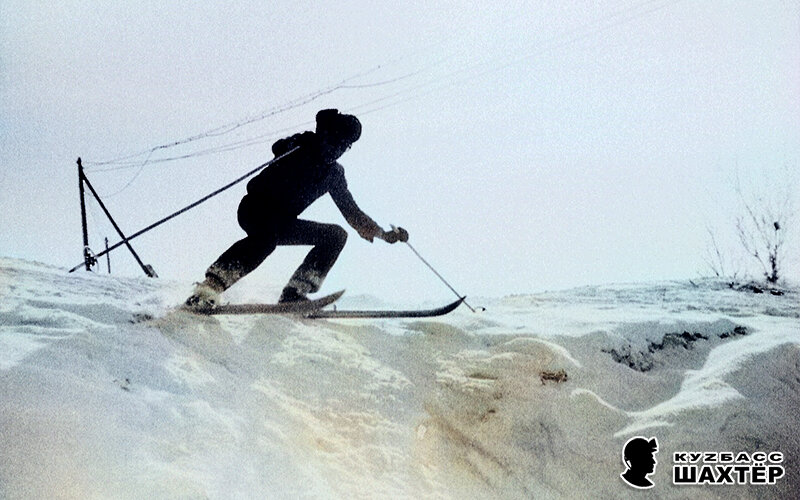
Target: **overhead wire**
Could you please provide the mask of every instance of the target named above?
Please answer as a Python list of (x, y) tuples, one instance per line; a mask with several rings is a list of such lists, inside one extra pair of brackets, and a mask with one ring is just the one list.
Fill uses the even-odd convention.
[[(134, 159), (146, 154), (150, 156), (157, 151), (174, 147), (204, 139), (223, 135), (234, 131), (245, 126), (302, 106), (324, 96), (339, 90), (357, 90), (385, 86), (399, 82), (425, 72), (447, 60), (452, 58), (453, 54), (439, 58), (421, 68), (388, 79), (361, 84), (351, 84), (347, 83), (376, 72), (387, 66), (397, 63), (405, 59), (416, 59), (415, 55), (445, 45), (441, 40), (429, 44), (421, 49), (400, 56), (352, 75), (335, 84), (322, 88), (268, 109), (253, 116), (225, 124), (183, 139), (173, 141), (125, 155), (102, 161), (87, 159), (83, 161), (87, 172), (107, 172), (116, 170), (133, 168), (142, 165), (139, 161)], [(276, 138), (276, 134), (312, 123), (312, 121), (277, 131), (203, 150), (199, 152), (157, 159), (148, 159), (145, 164), (161, 163), (232, 150), (239, 146), (246, 147)]]
[[(382, 65), (378, 65), (370, 69), (356, 74), (342, 80), (336, 84), (320, 89), (277, 106), (268, 109), (252, 116), (222, 125), (186, 138), (169, 142), (147, 149), (108, 160), (98, 161), (88, 160), (84, 162), (87, 167), (100, 167), (108, 165), (122, 165), (130, 169), (132, 160), (146, 154), (151, 155), (160, 150), (171, 148), (209, 138), (221, 136), (265, 119), (310, 103), (319, 98), (339, 90), (375, 87), (386, 85), (411, 77), (424, 70), (415, 71), (387, 80), (358, 85), (347, 85), (351, 81), (366, 76), (381, 69)], [(90, 169), (94, 171), (108, 171), (108, 169)]]
[[(104, 172), (134, 168), (150, 164), (155, 164), (226, 152), (261, 144), (278, 138), (279, 134), (314, 122), (308, 122), (189, 153), (156, 159), (151, 158), (155, 152), (204, 139), (221, 136), (280, 113), (305, 105), (322, 96), (339, 90), (372, 88), (391, 85), (419, 75), (455, 56), (451, 54), (421, 69), (389, 79), (363, 84), (347, 83), (380, 70), (384, 65), (379, 65), (345, 79), (334, 85), (320, 89), (250, 117), (211, 129), (184, 139), (174, 141), (129, 155), (110, 160), (96, 162), (86, 161), (87, 166), (104, 168), (86, 169), (95, 172)], [(652, 13), (683, 0), (647, 0), (631, 7), (612, 13), (596, 27), (582, 27), (569, 33), (554, 36), (536, 50), (517, 57), (506, 58), (498, 64), (496, 60), (484, 61), (460, 67), (450, 72), (414, 84), (348, 109), (351, 113), (370, 114), (413, 99), (423, 97), (460, 83), (515, 65), (547, 52), (566, 46)], [(148, 159), (143, 163), (132, 159), (148, 153)], [(654, 3), (653, 8), (646, 8)]]
[[(379, 71), (389, 63), (378, 65), (350, 76), (333, 85), (327, 86), (245, 118), (219, 126), (183, 139), (173, 141), (131, 154), (104, 161), (84, 161), (88, 171), (94, 173), (109, 172), (137, 168), (136, 173), (124, 186), (108, 196), (113, 196), (129, 188), (147, 166), (239, 150), (278, 139), (287, 132), (314, 123), (310, 120), (303, 123), (182, 154), (153, 158), (157, 152), (206, 139), (222, 136), (277, 115), (306, 105), (321, 97), (340, 90), (354, 90), (387, 87), (410, 80), (465, 52), (463, 48), (421, 68), (392, 78), (361, 84), (352, 82)], [(683, 0), (647, 0), (612, 13), (591, 26), (583, 26), (564, 34), (555, 35), (541, 44), (533, 51), (529, 50), (522, 55), (506, 57), (499, 61), (493, 58), (470, 64), (460, 66), (455, 69), (409, 85), (350, 108), (345, 111), (362, 115), (374, 113), (413, 99), (417, 99), (509, 67), (545, 53), (577, 42), (663, 9)], [(410, 56), (406, 55), (390, 62), (395, 63)], [(435, 49), (441, 49), (442, 43), (432, 44)], [(146, 154), (145, 161), (137, 159)]]

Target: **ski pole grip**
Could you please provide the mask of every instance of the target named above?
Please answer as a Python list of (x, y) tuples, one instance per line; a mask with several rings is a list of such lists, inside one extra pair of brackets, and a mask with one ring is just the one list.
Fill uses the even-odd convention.
[(391, 232), (398, 236), (396, 241), (407, 242), (409, 238), (408, 232), (404, 229), (400, 227), (390, 224)]

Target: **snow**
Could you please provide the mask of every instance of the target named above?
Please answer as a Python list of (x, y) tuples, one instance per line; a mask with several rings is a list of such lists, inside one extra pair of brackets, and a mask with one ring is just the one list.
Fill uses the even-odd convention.
[[(500, 298), (470, 298), (471, 303), (488, 309), (475, 314), (463, 307), (448, 316), (421, 320), (309, 320), (280, 316), (202, 317), (174, 309), (191, 290), (191, 283), (76, 273), (38, 263), (0, 257), (0, 498), (620, 498), (632, 492), (620, 479), (622, 446), (632, 435), (658, 436), (660, 448), (652, 493), (658, 498), (796, 498), (800, 485), (800, 440), (795, 432), (800, 400), (800, 309), (797, 290), (781, 296), (736, 292), (713, 280), (608, 285)], [(787, 475), (775, 485), (692, 488), (671, 485), (671, 452), (684, 451), (783, 451)], [(232, 301), (272, 299), (277, 291), (243, 283), (225, 296)], [(372, 297), (349, 297), (341, 307), (382, 303)], [(541, 380), (542, 372), (566, 371), (567, 381)]]

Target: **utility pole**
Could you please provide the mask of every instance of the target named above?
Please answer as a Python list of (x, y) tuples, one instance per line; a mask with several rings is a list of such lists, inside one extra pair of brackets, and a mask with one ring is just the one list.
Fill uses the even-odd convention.
[(80, 156), (77, 160), (79, 179), (79, 189), (81, 212), (82, 231), (83, 241), (83, 252), (85, 269), (90, 272), (94, 259), (91, 254), (89, 247), (88, 232), (86, 212), (85, 198), (84, 181), (85, 177)]

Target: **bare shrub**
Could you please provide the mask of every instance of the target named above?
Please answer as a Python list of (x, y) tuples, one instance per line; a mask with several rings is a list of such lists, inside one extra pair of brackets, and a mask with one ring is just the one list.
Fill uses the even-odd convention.
[[(790, 181), (794, 176), (787, 170), (784, 175), (772, 176), (763, 175), (757, 179), (766, 187), (759, 189), (750, 184), (746, 190), (737, 176), (734, 187), (738, 206), (735, 211), (733, 231), (727, 230), (719, 233), (710, 226), (706, 228), (709, 241), (704, 258), (705, 263), (714, 276), (726, 279), (733, 288), (742, 280), (751, 279), (757, 274), (761, 275), (769, 285), (776, 285), (785, 274), (789, 253), (787, 243), (792, 234), (792, 229), (795, 222), (793, 182)], [(758, 272), (747, 271), (755, 266)]]
[(738, 239), (746, 253), (754, 259), (758, 264), (766, 281), (771, 284), (777, 283), (780, 279), (782, 274), (785, 256), (784, 252), (789, 229), (793, 220), (792, 193), (787, 187), (775, 190), (768, 196), (749, 197), (742, 191), (741, 186), (737, 184), (737, 192), (742, 205), (743, 213), (736, 218), (736, 230)]

